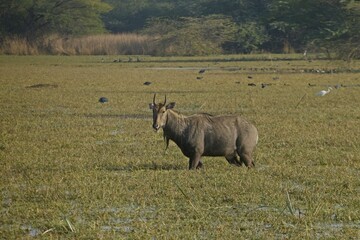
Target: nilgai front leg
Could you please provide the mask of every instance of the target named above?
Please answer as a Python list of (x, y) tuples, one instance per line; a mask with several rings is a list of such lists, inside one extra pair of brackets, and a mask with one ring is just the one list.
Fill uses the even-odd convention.
[(189, 158), (189, 169), (192, 170), (198, 169), (202, 167), (203, 165), (200, 159), (201, 157), (201, 155), (199, 154), (195, 154), (194, 156)]

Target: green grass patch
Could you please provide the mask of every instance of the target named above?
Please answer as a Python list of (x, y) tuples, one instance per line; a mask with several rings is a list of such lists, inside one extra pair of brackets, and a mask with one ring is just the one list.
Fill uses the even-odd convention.
[[(140, 62), (126, 61), (128, 56), (90, 56), (86, 57), (42, 56), (34, 57), (0, 56), (0, 197), (1, 201), (0, 222), (0, 236), (5, 239), (58, 238), (83, 239), (325, 239), (355, 239), (360, 237), (360, 136), (359, 132), (360, 112), (359, 98), (360, 94), (360, 62), (345, 63), (341, 61), (290, 59), (285, 56), (275, 61), (263, 59), (248, 61), (239, 56), (220, 56), (196, 58), (158, 58), (139, 56)], [(177, 101), (176, 109), (185, 114), (204, 112), (215, 114), (241, 114), (258, 127), (260, 140), (255, 153), (256, 168), (250, 170), (229, 165), (224, 158), (203, 158), (205, 170), (187, 171), (187, 160), (172, 142), (166, 152), (162, 134), (156, 134), (152, 129), (152, 116), (148, 106), (155, 91), (160, 99), (166, 94), (169, 101)], [(330, 86), (335, 88), (325, 97), (316, 97), (315, 93)], [(102, 95), (110, 101), (104, 104), (97, 102)], [(202, 68), (208, 69), (202, 75), (197, 72)], [(112, 61), (120, 58), (125, 61)]]

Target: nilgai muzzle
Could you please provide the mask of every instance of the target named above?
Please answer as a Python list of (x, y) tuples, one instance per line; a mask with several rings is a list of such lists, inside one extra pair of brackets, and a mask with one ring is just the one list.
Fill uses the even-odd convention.
[(240, 116), (226, 115), (213, 116), (208, 114), (198, 114), (187, 116), (181, 114), (173, 110), (175, 102), (166, 103), (166, 95), (164, 103), (155, 103), (156, 94), (154, 94), (153, 102), (149, 106), (153, 111), (153, 128), (157, 131), (162, 128), (167, 147), (170, 140), (174, 141), (181, 150), (184, 155), (189, 158), (189, 169), (197, 169), (202, 167), (201, 156), (224, 156), (229, 163), (240, 167), (243, 163), (249, 168), (253, 167), (254, 163), (252, 153), (256, 146), (258, 139), (258, 132), (256, 127)]

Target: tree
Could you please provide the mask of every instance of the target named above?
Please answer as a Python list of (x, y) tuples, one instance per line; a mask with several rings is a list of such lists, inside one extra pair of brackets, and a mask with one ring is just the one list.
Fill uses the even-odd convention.
[(236, 24), (228, 17), (220, 15), (212, 15), (199, 18), (183, 17), (176, 20), (165, 18), (156, 18), (150, 20), (147, 27), (143, 32), (149, 35), (154, 35), (157, 39), (158, 49), (162, 50), (156, 54), (165, 55), (171, 55), (175, 54), (180, 55), (197, 55), (218, 54), (223, 52), (222, 45), (226, 42), (232, 40), (236, 31)]
[(160, 17), (160, 16), (165, 17), (170, 13), (173, 5), (170, 1), (166, 0), (106, 0), (110, 4), (113, 6), (113, 9), (109, 12), (103, 15), (103, 19), (105, 23), (107, 29), (114, 33), (121, 32), (133, 32), (141, 29), (145, 26), (147, 19), (151, 18)]
[(329, 33), (326, 39), (317, 39), (316, 43), (318, 43), (320, 47), (324, 47), (330, 51), (336, 53), (338, 57), (346, 60), (359, 59), (360, 57), (360, 45), (359, 47), (360, 39), (360, 24), (359, 26), (360, 18), (360, 1), (348, 0), (346, 2), (346, 7), (344, 8), (345, 20), (342, 24), (341, 27), (334, 30), (329, 30), (328, 29)]
[(98, 0), (3, 0), (0, 6), (0, 25), (2, 29), (1, 36), (16, 35), (24, 37), (29, 40), (33, 40), (39, 37), (55, 33), (62, 35), (80, 35), (90, 33), (104, 32), (103, 22), (102, 22), (100, 17), (102, 13), (110, 10), (110, 6)]
[(271, 36), (271, 41), (268, 45), (268, 48), (277, 51), (291, 52), (292, 51), (301, 50), (306, 47), (307, 44), (315, 39), (326, 39), (332, 32), (342, 28), (346, 18), (344, 10), (346, 4), (341, 0), (273, 0), (269, 7), (268, 15), (264, 19), (263, 23)]
[(267, 33), (265, 27), (257, 22), (247, 22), (237, 25), (236, 26), (236, 30), (233, 34), (233, 40), (225, 42), (223, 45), (224, 50), (228, 53), (250, 53), (260, 51), (263, 44), (269, 41), (270, 37)]

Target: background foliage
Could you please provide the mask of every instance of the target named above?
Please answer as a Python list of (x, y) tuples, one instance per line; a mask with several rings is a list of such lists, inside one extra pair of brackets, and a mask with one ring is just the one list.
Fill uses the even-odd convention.
[(169, 54), (193, 55), (218, 54), (222, 52), (222, 45), (229, 41), (233, 40), (234, 32), (236, 31), (236, 27), (229, 17), (218, 15), (211, 15), (211, 16), (199, 18), (186, 17), (175, 20), (154, 18), (150, 20), (146, 28), (143, 32), (148, 35), (153, 35), (158, 36), (157, 40), (161, 46), (158, 50), (158, 54), (164, 55)]
[(104, 3), (99, 0), (6, 0), (1, 2), (0, 9), (1, 13), (0, 17), (1, 31), (1, 36), (12, 35), (20, 35), (28, 39), (32, 40), (36, 38), (55, 33), (63, 35), (78, 35), (90, 33), (98, 33), (104, 31), (103, 23), (100, 17), (102, 13), (104, 13), (110, 10), (110, 5)]
[(358, 45), (360, 37), (359, 23), (360, 19), (360, 3), (356, 0), (243, 0), (236, 1), (228, 0), (200, 0), (196, 1), (184, 0), (73, 0), (5, 0), (0, 2), (0, 40), (2, 44), (6, 38), (20, 37), (32, 42), (56, 34), (63, 38), (90, 34), (107, 33), (136, 33), (143, 32), (156, 35), (159, 46), (155, 53), (160, 54), (195, 55), (200, 54), (268, 52), (298, 52), (303, 50), (338, 52), (340, 57), (349, 58), (359, 57), (360, 52)]

